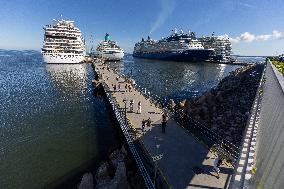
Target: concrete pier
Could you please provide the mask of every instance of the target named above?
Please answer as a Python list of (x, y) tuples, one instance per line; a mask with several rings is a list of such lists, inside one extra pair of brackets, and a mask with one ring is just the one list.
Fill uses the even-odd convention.
[[(121, 111), (125, 111), (125, 106), (127, 109), (125, 118), (130, 124), (134, 132), (135, 140), (141, 143), (146, 152), (146, 155), (151, 157), (156, 164), (157, 168), (166, 182), (167, 183), (166, 187), (169, 188), (227, 188), (230, 180), (233, 168), (225, 165), (221, 166), (220, 178), (216, 178), (216, 173), (212, 172), (215, 154), (208, 149), (203, 143), (196, 139), (193, 135), (183, 128), (173, 119), (169, 117), (167, 122), (166, 133), (162, 133), (161, 123), (163, 110), (157, 106), (150, 99), (146, 98), (140, 90), (133, 85), (131, 85), (131, 89), (125, 87), (127, 84), (129, 87), (129, 82), (114, 71), (101, 62), (93, 63), (95, 72), (100, 76), (99, 80), (103, 85), (107, 96), (113, 98)], [(144, 131), (141, 130), (142, 120), (150, 119), (151, 119), (151, 126), (146, 125)], [(133, 108), (133, 112), (130, 111), (130, 101), (134, 99)], [(139, 100), (141, 104), (141, 113), (138, 113), (138, 104)], [(151, 183), (155, 188), (155, 180)], [(116, 89), (112, 87), (116, 85)]]

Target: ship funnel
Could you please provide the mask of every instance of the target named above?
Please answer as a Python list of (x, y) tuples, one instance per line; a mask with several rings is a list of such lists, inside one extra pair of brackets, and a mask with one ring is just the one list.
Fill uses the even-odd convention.
[(109, 41), (110, 39), (110, 37), (108, 33), (106, 33), (105, 36), (105, 41)]

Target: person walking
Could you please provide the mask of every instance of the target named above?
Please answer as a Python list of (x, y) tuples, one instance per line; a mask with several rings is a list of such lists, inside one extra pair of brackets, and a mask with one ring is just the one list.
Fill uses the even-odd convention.
[(138, 105), (137, 113), (140, 114), (141, 114), (141, 110), (142, 112), (141, 107), (141, 102), (139, 100)]
[(162, 133), (165, 133), (165, 130), (167, 122), (167, 116), (165, 112), (162, 116)]
[(217, 156), (214, 160), (213, 165), (213, 171), (217, 173), (217, 179), (221, 178), (219, 176), (220, 168), (219, 168), (222, 163), (222, 161), (219, 157), (218, 154)]
[(118, 84), (118, 91), (120, 91), (120, 84)]
[(134, 100), (130, 100), (130, 107), (129, 105), (130, 112), (134, 112), (133, 111), (134, 107), (133, 109), (134, 104)]
[(141, 128), (142, 132), (144, 132), (145, 124), (145, 123), (146, 122), (143, 118)]
[(150, 116), (147, 121), (147, 127), (150, 127), (151, 125), (151, 121), (152, 123)]
[(116, 85), (114, 83), (113, 87), (115, 93), (116, 91)]
[(125, 87), (125, 92), (127, 92), (128, 86), (126, 82)]

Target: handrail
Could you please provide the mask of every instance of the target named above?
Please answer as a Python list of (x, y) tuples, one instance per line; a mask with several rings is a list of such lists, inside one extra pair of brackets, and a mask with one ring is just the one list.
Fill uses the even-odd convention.
[[(154, 164), (148, 156), (146, 156), (142, 149), (136, 144), (137, 140), (136, 139), (136, 134), (132, 131), (134, 130), (129, 120), (125, 120), (125, 112), (120, 110), (122, 109), (116, 99), (112, 96), (110, 88), (108, 87), (104, 81), (102, 83), (105, 93), (111, 105), (118, 122), (122, 130), (128, 144), (130, 150), (133, 155), (134, 158), (142, 176), (145, 182), (146, 187), (150, 189), (158, 188), (161, 184), (168, 187), (167, 182), (164, 177), (160, 176), (161, 174), (158, 169), (158, 177), (154, 178), (159, 182), (155, 182), (155, 186), (152, 180), (155, 179), (151, 179), (150, 172), (153, 171), (155, 165)], [(148, 166), (149, 164), (152, 170), (147, 169), (146, 164), (145, 166), (145, 161), (148, 161)], [(95, 70), (97, 74), (101, 77), (101, 75), (99, 71)], [(156, 184), (159, 183), (160, 185)], [(140, 149), (140, 154), (139, 152)]]
[[(231, 160), (233, 166), (235, 166), (237, 160), (239, 155), (239, 147), (238, 147), (226, 139), (225, 139), (219, 135), (208, 128), (208, 127), (194, 119), (190, 116), (182, 111), (175, 108), (171, 108), (169, 107), (165, 104), (165, 100), (161, 98), (157, 95), (150, 93), (150, 91), (147, 92), (147, 89), (135, 84), (135, 87), (144, 97), (157, 106), (165, 112), (169, 114), (173, 119), (200, 140), (204, 142), (208, 147), (213, 146), (217, 146), (220, 153), (224, 154), (227, 158)], [(117, 70), (112, 69), (115, 73), (126, 80), (130, 80), (130, 77), (118, 72)], [(207, 141), (210, 140), (211, 142)]]

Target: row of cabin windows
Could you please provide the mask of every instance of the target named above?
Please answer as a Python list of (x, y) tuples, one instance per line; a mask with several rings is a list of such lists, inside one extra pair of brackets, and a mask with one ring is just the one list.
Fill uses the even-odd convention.
[(78, 54), (74, 55), (61, 55), (55, 54), (57, 55), (45, 53), (44, 55), (50, 55), (52, 57), (58, 57), (58, 56), (62, 57), (66, 57), (71, 58), (72, 57), (73, 58), (74, 57), (78, 57), (83, 55), (76, 55)]

